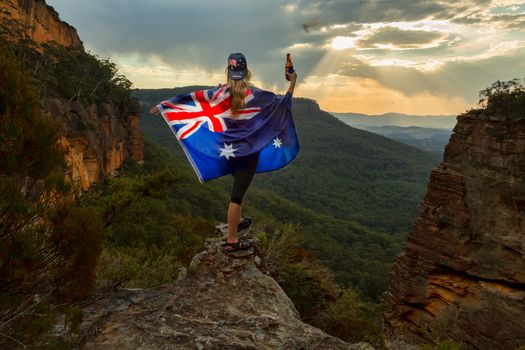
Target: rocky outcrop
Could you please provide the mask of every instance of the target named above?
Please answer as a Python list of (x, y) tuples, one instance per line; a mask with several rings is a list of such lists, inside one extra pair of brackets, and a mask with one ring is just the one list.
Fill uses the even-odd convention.
[(0, 20), (6, 20), (10, 19), (18, 21), (29, 36), (38, 44), (54, 41), (67, 47), (81, 47), (82, 43), (75, 28), (60, 20), (58, 13), (50, 6), (46, 4), (44, 0), (2, 0), (0, 3)]
[[(260, 258), (256, 249), (226, 254), (220, 247), (221, 238), (208, 238), (204, 250), (194, 256), (187, 274), (179, 274), (179, 280), (174, 283), (151, 289), (125, 289), (103, 298), (84, 308), (84, 319), (81, 325), (80, 349), (240, 349), (267, 350), (290, 349), (349, 349), (374, 350), (367, 343), (351, 344), (326, 334), (319, 329), (302, 322), (296, 308), (275, 280), (262, 271)], [(242, 231), (239, 236), (249, 235), (248, 231)], [(225, 234), (223, 225), (219, 233)]]
[(293, 112), (296, 113), (300, 113), (305, 114), (319, 112), (321, 111), (319, 105), (317, 101), (311, 99), (298, 97), (298, 98), (294, 97), (293, 102)]
[(105, 177), (115, 175), (125, 159), (130, 158), (139, 162), (143, 160), (143, 142), (139, 127), (139, 112), (122, 115), (110, 104), (104, 104), (100, 106), (92, 105), (87, 107), (76, 101), (69, 102), (59, 99), (48, 99), (44, 101), (45, 109), (51, 118), (61, 126), (60, 146), (65, 153), (65, 159), (67, 167), (66, 178), (79, 190), (87, 190), (92, 183), (102, 181)]
[(431, 174), (427, 192), (421, 205), (420, 215), (409, 234), (405, 252), (398, 257), (391, 271), (389, 291), (384, 296), (389, 309), (384, 318), (384, 334), (391, 342), (404, 341), (411, 343), (436, 342), (441, 339), (451, 338), (472, 349), (514, 349), (525, 342), (525, 119), (512, 121), (496, 117), (482, 118), (479, 112), (473, 111), (459, 116), (442, 162)]

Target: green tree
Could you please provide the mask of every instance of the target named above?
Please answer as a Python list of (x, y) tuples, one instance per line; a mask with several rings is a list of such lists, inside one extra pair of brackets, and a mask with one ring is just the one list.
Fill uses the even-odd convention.
[(53, 325), (55, 315), (63, 310), (73, 301), (86, 296), (94, 287), (94, 271), (104, 238), (104, 233), (99, 219), (91, 209), (77, 207), (69, 198), (69, 188), (64, 181), (63, 156), (57, 145), (58, 129), (42, 114), (39, 92), (35, 89), (30, 75), (23, 71), (16, 56), (0, 41), (0, 247), (0, 348), (8, 348), (17, 345), (32, 346), (45, 344), (46, 331)]
[(489, 87), (480, 91), (479, 98), (479, 105), (483, 108), (484, 115), (488, 115), (496, 117), (501, 117), (509, 119), (525, 119), (525, 79), (518, 79), (516, 78), (508, 81), (496, 81)]
[(351, 288), (343, 288), (334, 281), (334, 274), (325, 266), (310, 252), (301, 247), (301, 236), (296, 225), (280, 224), (273, 233), (261, 232), (257, 233), (261, 240), (265, 254), (265, 260), (270, 272), (293, 302), (301, 315), (302, 320), (346, 341), (353, 342), (366, 341), (379, 348), (383, 347), (381, 332), (381, 312), (385, 307), (381, 304), (368, 300), (358, 292)]

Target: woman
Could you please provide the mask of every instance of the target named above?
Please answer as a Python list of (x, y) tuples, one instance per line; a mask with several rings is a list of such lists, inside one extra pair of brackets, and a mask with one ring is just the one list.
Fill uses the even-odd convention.
[[(242, 205), (245, 194), (256, 172), (273, 171), (285, 165), (294, 158), (298, 151), (297, 139), (291, 150), (275, 156), (270, 152), (273, 147), (277, 151), (285, 150), (284, 141), (296, 138), (291, 111), (291, 101), (297, 77), (297, 73), (286, 73), (290, 82), (287, 94), (279, 99), (273, 93), (259, 89), (250, 84), (251, 73), (248, 69), (245, 56), (241, 53), (233, 53), (228, 56), (227, 77), (227, 84), (210, 90), (200, 91), (163, 102), (149, 111), (154, 114), (161, 112), (179, 140), (184, 139), (186, 135), (193, 135), (204, 118), (213, 117), (215, 124), (208, 120), (210, 129), (214, 132), (213, 125), (221, 127), (220, 123), (229, 126), (227, 130), (222, 130), (219, 145), (223, 145), (217, 158), (227, 163), (229, 173), (233, 174), (234, 179), (227, 216), (228, 226), (228, 237), (222, 248), (228, 252), (251, 248), (252, 240), (237, 238), (237, 231), (249, 226), (252, 221), (248, 218), (241, 219)], [(209, 156), (200, 168), (197, 160), (187, 148), (193, 145), (180, 142), (201, 181), (224, 175), (220, 173), (204, 177), (205, 167), (212, 167)], [(189, 122), (187, 109), (188, 103), (193, 107), (199, 103), (206, 106), (201, 108), (208, 111), (205, 116), (200, 115)], [(218, 105), (225, 105), (227, 109), (226, 113), (210, 116), (214, 98)], [(291, 125), (292, 132), (286, 131), (284, 125)], [(280, 157), (275, 164), (262, 164), (269, 162)], [(185, 114), (178, 118), (177, 114)], [(218, 122), (218, 116), (223, 119)], [(184, 128), (179, 125), (185, 123)], [(186, 99), (186, 104), (182, 103)]]

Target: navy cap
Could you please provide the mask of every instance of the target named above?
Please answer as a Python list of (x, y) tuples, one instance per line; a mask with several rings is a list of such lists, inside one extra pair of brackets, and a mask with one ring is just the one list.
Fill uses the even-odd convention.
[(228, 78), (234, 80), (240, 80), (245, 78), (247, 71), (247, 64), (245, 56), (241, 53), (231, 53), (228, 58)]

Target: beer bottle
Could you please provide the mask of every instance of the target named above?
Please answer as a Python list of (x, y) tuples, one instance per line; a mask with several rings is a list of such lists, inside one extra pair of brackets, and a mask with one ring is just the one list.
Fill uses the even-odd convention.
[(294, 71), (293, 65), (291, 59), (291, 54), (289, 53), (287, 53), (287, 57), (285, 65), (285, 74), (286, 80), (288, 80), (289, 82), (290, 79), (286, 73), (292, 74)]

